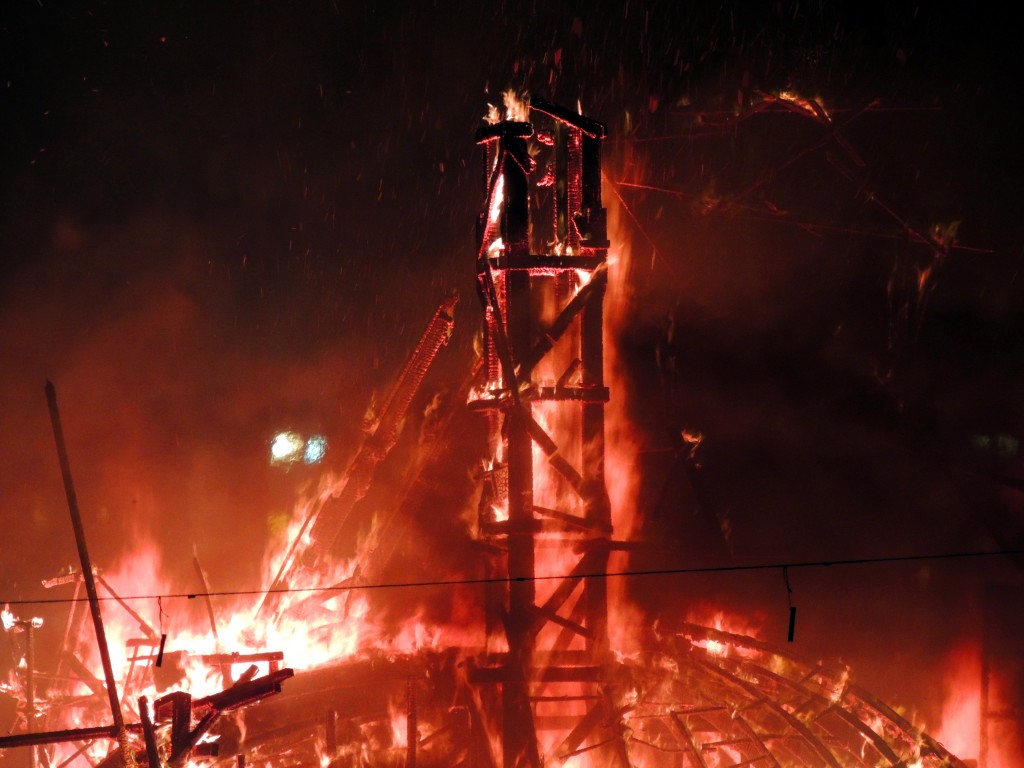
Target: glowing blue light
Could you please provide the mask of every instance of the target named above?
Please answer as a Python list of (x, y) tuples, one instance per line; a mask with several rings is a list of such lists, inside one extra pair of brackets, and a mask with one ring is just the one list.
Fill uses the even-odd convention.
[(306, 441), (303, 459), (304, 463), (309, 464), (315, 464), (320, 462), (323, 458), (327, 449), (327, 441), (325, 437), (320, 435), (313, 435)]

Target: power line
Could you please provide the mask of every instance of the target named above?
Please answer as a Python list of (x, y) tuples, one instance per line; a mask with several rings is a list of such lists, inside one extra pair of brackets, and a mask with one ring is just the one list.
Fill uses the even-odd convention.
[[(866, 565), (1024, 555), (1024, 548), (983, 551), (958, 552), (808, 561), (785, 561), (758, 564), (660, 568), (574, 574), (540, 575), (512, 577), (488, 577), (360, 584), (342, 583), (330, 586), (290, 588), (211, 591), (109, 596), (99, 597), (99, 600), (151, 600), (180, 598), (257, 596), (271, 593), (280, 594), (316, 593), (449, 586), (468, 586), (500, 583), (549, 581), (569, 578), (598, 579), (759, 571), (805, 568), (823, 568)], [(0, 600), (4, 604), (11, 606), (23, 605), (86, 603), (87, 597), (9, 600)]]

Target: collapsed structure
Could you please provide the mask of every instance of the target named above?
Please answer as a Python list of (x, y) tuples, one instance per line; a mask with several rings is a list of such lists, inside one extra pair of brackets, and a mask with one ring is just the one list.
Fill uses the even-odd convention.
[[(609, 637), (608, 561), (612, 552), (636, 545), (615, 539), (605, 477), (604, 297), (608, 279), (608, 236), (601, 192), (601, 149), (605, 125), (538, 98), (528, 105), (509, 99), (504, 116), (496, 111), (475, 137), (482, 146), (486, 203), (479, 219), (476, 270), (484, 317), (484, 348), (468, 400), (487, 422), (487, 443), (476, 533), (482, 561), (483, 622), (476, 645), (446, 643), (443, 626), (428, 647), (410, 650), (367, 644), (296, 673), (283, 664), (304, 665), (277, 650), (165, 655), (161, 636), (100, 580), (137, 623), (142, 636), (129, 640), (128, 664), (116, 686), (137, 724), (124, 723), (122, 742), (100, 764), (312, 766), (446, 766), (528, 768), (557, 765), (628, 768), (717, 768), (745, 766), (857, 768), (966, 768), (962, 762), (886, 706), (852, 684), (846, 670), (808, 662), (750, 638), (713, 628), (681, 623), (662, 636), (637, 631), (634, 648), (615, 648)], [(251, 615), (271, 625), (287, 618), (332, 629), (352, 616), (349, 600), (394, 551), (371, 543), (341, 580), (326, 564), (335, 540), (372, 481), (374, 469), (398, 439), (399, 426), (429, 366), (450, 333), (455, 300), (442, 302), (343, 477), (305, 509), (266, 592)], [(122, 736), (108, 725), (68, 730), (61, 709), (102, 717), (109, 689), (75, 653), (81, 619), (73, 602), (59, 673), (72, 682), (52, 685), (38, 703), (31, 661), (21, 692), (26, 730), (52, 730), (0, 738), (0, 748), (73, 743), (62, 753), (40, 750), (39, 765), (91, 765), (90, 740)], [(191, 661), (219, 672), (224, 691), (201, 696), (179, 689)], [(74, 574), (60, 582), (80, 585), (89, 578)], [(294, 588), (321, 588), (297, 597)], [(210, 606), (211, 632), (219, 624)], [(412, 473), (430, 468), (423, 459)]]

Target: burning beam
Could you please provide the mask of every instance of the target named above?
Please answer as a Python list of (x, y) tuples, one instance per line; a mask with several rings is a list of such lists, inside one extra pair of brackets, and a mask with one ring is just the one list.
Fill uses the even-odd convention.
[(95, 580), (75, 491), (60, 418), (55, 388), (52, 382), (47, 381), (45, 388), (64, 486), (79, 554), (79, 558), (104, 671), (107, 693), (121, 752), (122, 764), (128, 768), (132, 762), (127, 740), (127, 734), (121, 709), (100, 610)]
[[(117, 740), (119, 736), (119, 731), (116, 725), (70, 729), (37, 733), (19, 734), (0, 737), (0, 750), (29, 746), (63, 743), (104, 738)], [(141, 724), (123, 724), (123, 730), (128, 731), (141, 731)]]

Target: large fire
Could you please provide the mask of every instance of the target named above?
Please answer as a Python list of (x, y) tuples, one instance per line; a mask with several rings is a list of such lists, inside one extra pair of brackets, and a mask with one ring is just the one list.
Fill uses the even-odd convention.
[[(105, 587), (103, 617), (123, 708), (129, 721), (161, 714), (140, 709), (140, 700), (163, 701), (174, 691), (187, 691), (193, 701), (208, 699), (289, 667), (300, 672), (278, 696), (227, 716), (198, 743), (219, 743), (220, 755), (197, 748), (187, 765), (420, 765), (721, 768), (745, 765), (963, 767), (941, 744), (968, 757), (978, 754), (978, 652), (968, 649), (953, 659), (950, 697), (936, 741), (852, 683), (848, 668), (801, 660), (761, 642), (749, 622), (713, 607), (691, 613), (672, 626), (655, 627), (628, 595), (625, 579), (604, 579), (606, 573), (628, 570), (630, 541), (640, 529), (638, 454), (642, 443), (628, 416), (626, 363), (617, 355), (615, 340), (631, 309), (629, 235), (618, 204), (607, 207), (611, 247), (604, 242), (604, 209), (592, 201), (594, 177), (583, 180), (581, 146), (597, 147), (604, 127), (560, 108), (507, 95), (503, 110), (493, 108), (484, 140), (489, 184), (478, 257), (488, 334), (482, 379), (472, 383), (469, 399), (491, 421), (483, 472), (488, 484), (477, 524), (481, 547), (492, 559), (481, 579), (475, 565), (464, 572), (487, 604), (484, 623), (477, 607), (455, 607), (446, 623), (409, 615), (398, 631), (372, 610), (367, 589), (381, 542), (382, 514), (348, 559), (333, 555), (329, 515), (351, 514), (381, 457), (393, 444), (405, 414), (386, 410), (410, 402), (398, 385), (345, 476), (325, 475), (316, 489), (294, 505), (288, 526), (265, 549), (261, 592), (245, 595), (156, 597), (181, 592), (161, 577), (160, 551), (153, 541), (137, 541), (129, 558), (100, 572)], [(58, 673), (33, 704), (49, 731), (106, 725), (99, 652), (79, 605), (74, 603)], [(549, 253), (536, 257), (529, 229), (512, 226), (532, 158), (550, 147), (561, 201), (544, 212), (554, 221)], [(45, 746), (45, 765), (61, 766), (100, 761), (111, 751), (106, 739)], [(577, 304), (602, 307), (605, 315), (596, 340), (567, 310)], [(275, 461), (300, 454), (301, 440), (285, 433), (272, 444)], [(517, 326), (524, 295), (536, 327)], [(994, 743), (987, 768), (1010, 768)], [(423, 336), (436, 341), (424, 363), (445, 339), (440, 325)], [(603, 372), (590, 369), (594, 347), (603, 347)], [(76, 591), (79, 579), (72, 573), (53, 589)], [(163, 719), (160, 753), (167, 760), (170, 739)], [(533, 118), (553, 121), (551, 132), (528, 125)], [(452, 304), (434, 318), (450, 326)], [(16, 617), (5, 609), (4, 627), (13, 628)], [(403, 371), (423, 377), (420, 362)], [(606, 408), (600, 396), (606, 380), (610, 393)], [(607, 521), (599, 507), (607, 487)], [(543, 352), (522, 348), (531, 337)], [(7, 686), (24, 696), (19, 680)], [(137, 760), (147, 757), (136, 741)]]

